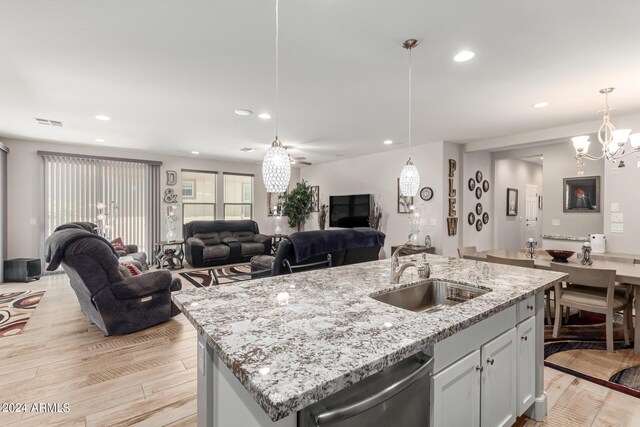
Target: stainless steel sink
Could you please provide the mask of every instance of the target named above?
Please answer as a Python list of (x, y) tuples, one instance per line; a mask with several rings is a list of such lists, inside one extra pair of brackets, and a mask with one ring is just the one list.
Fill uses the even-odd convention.
[(469, 300), (489, 292), (489, 290), (479, 288), (441, 280), (430, 279), (417, 284), (373, 296), (372, 298), (397, 307), (416, 312), (434, 312)]

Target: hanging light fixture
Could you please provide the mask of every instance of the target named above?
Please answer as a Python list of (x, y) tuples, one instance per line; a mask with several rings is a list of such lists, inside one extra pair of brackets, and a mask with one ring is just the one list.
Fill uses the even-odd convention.
[[(616, 130), (611, 121), (611, 109), (608, 102), (608, 96), (615, 88), (605, 88), (598, 91), (605, 96), (605, 107), (603, 111), (603, 122), (598, 131), (598, 139), (602, 147), (602, 154), (598, 156), (593, 156), (588, 153), (590, 142), (587, 135), (573, 137), (572, 140), (576, 153), (577, 165), (577, 171), (579, 175), (583, 175), (584, 158), (595, 161), (605, 158), (614, 163), (623, 158), (636, 152), (640, 152), (640, 133), (630, 134), (632, 129), (624, 129)], [(633, 151), (625, 152), (625, 145), (628, 140)]]
[(419, 44), (417, 40), (413, 39), (408, 39), (403, 43), (403, 47), (409, 51), (409, 152), (409, 158), (401, 172), (399, 185), (401, 196), (410, 197), (416, 196), (418, 192), (420, 183), (420, 176), (417, 168), (413, 163), (411, 159), (412, 113), (412, 49), (416, 47)]
[(275, 72), (276, 99), (275, 126), (276, 129), (275, 138), (265, 155), (262, 166), (262, 172), (265, 188), (268, 193), (282, 193), (287, 191), (289, 184), (291, 173), (291, 164), (289, 155), (278, 138), (279, 98), (279, 0), (276, 0), (276, 8), (275, 15), (276, 19), (275, 32), (275, 57), (276, 61)]

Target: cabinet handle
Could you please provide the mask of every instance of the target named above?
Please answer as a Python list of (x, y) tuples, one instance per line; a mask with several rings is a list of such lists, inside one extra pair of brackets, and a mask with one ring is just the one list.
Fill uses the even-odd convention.
[(527, 309), (532, 310), (534, 309), (534, 306), (532, 305), (527, 305)]
[(479, 371), (481, 373), (483, 372), (484, 368), (483, 366), (476, 366), (476, 371)]
[(493, 365), (494, 365), (495, 360), (493, 359), (495, 358), (488, 358), (487, 361), (488, 364)]
[(522, 340), (526, 341), (528, 340), (528, 336), (524, 335), (526, 336), (522, 336), (521, 339)]

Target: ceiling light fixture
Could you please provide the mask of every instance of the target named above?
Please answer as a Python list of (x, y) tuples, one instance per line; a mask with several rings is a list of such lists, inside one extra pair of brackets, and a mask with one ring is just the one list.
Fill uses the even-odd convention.
[(252, 111), (248, 109), (238, 109), (234, 110), (234, 112), (236, 115), (245, 116), (249, 116), (253, 114), (253, 111)]
[(275, 103), (276, 107), (275, 114), (275, 138), (265, 154), (262, 166), (262, 172), (265, 188), (268, 193), (282, 193), (287, 191), (291, 175), (291, 165), (289, 155), (283, 147), (281, 142), (278, 137), (279, 111), (279, 0), (275, 0), (275, 5), (275, 94)]
[(464, 62), (474, 58), (475, 54), (474, 52), (466, 50), (464, 50), (455, 55), (454, 60), (454, 61), (459, 62)]
[[(584, 175), (584, 158), (596, 161), (604, 158), (614, 163), (623, 158), (634, 153), (640, 152), (640, 133), (630, 134), (632, 129), (622, 129), (616, 130), (611, 121), (611, 109), (608, 102), (608, 96), (615, 88), (605, 88), (598, 91), (605, 96), (605, 107), (603, 111), (603, 121), (598, 131), (598, 139), (602, 148), (602, 154), (598, 156), (589, 155), (588, 151), (590, 143), (588, 134), (571, 138), (576, 152), (577, 168), (578, 175)], [(625, 145), (628, 140), (633, 151), (625, 153)]]
[(95, 142), (102, 143), (106, 142), (105, 141), (105, 139), (97, 138), (96, 137)]
[(383, 141), (383, 144), (388, 145), (394, 144), (393, 143), (393, 141), (391, 140), (387, 140)]
[(539, 102), (532, 105), (533, 108), (544, 108), (548, 106), (549, 106), (549, 102), (543, 101), (541, 102)]
[(262, 113), (257, 116), (261, 119), (266, 120), (267, 120), (271, 119), (271, 115), (268, 113)]
[(195, 155), (199, 155), (201, 153), (198, 151), (191, 151), (191, 154)]
[(97, 115), (96, 114), (95, 119), (103, 121), (107, 121), (111, 120), (111, 118), (105, 115)]
[(413, 164), (411, 159), (412, 125), (412, 49), (416, 47), (419, 43), (416, 39), (408, 39), (403, 43), (403, 47), (409, 51), (409, 158), (402, 170), (400, 176), (399, 184), (401, 196), (409, 197), (413, 197), (417, 195), (420, 183), (420, 177), (417, 167)]

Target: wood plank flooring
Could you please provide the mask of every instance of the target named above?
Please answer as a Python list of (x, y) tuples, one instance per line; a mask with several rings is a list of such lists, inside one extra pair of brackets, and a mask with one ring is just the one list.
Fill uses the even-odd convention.
[[(0, 338), (0, 402), (28, 403), (69, 403), (68, 413), (0, 413), (0, 425), (23, 426), (194, 426), (196, 422), (196, 336), (194, 328), (181, 315), (161, 325), (130, 335), (105, 338), (99, 329), (91, 325), (81, 312), (78, 302), (64, 275), (55, 275), (27, 284), (0, 284), (0, 293), (16, 290), (46, 290), (46, 294), (21, 335)], [(549, 400), (549, 415), (540, 423), (523, 417), (517, 421), (516, 426), (638, 426), (640, 418), (640, 400), (551, 369), (545, 369), (545, 386)], [(183, 280), (183, 285), (186, 289), (192, 285)]]

